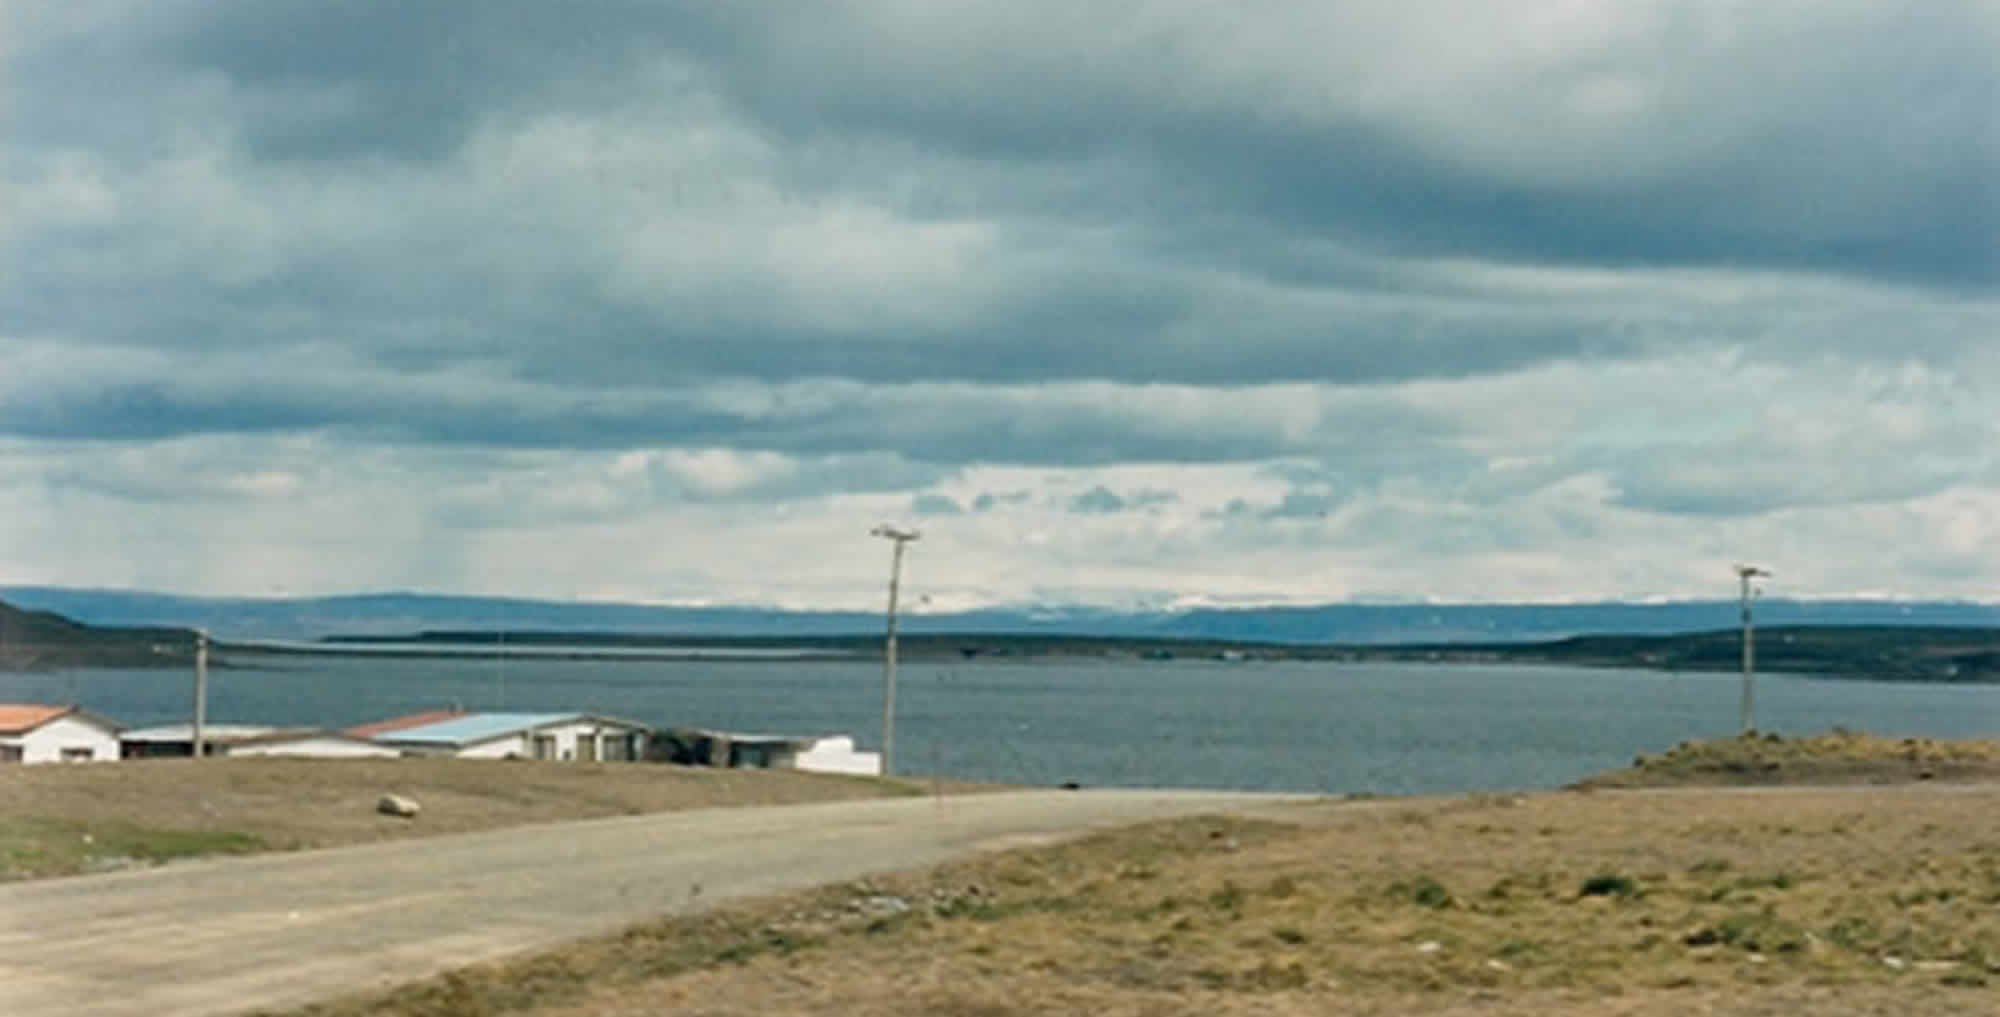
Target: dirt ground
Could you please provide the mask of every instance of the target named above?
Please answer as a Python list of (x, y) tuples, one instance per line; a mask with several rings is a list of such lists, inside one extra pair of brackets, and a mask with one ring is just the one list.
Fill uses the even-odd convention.
[(837, 1013), (886, 1017), (1355, 1015), (1494, 1015), (1828, 1017), (2000, 1014), (2000, 790), (1920, 786), (1903, 789), (1556, 793), (1340, 803), (1305, 808), (1279, 821), (1208, 819), (1159, 824), (655, 924), (546, 954), (308, 1010), (313, 1016), (503, 1014), (525, 1017), (635, 1017), (652, 1014), (751, 1017)]
[[(789, 771), (723, 770), (640, 763), (582, 763), (432, 759), (336, 760), (220, 758), (205, 760), (137, 760), (98, 764), (0, 767), (0, 879), (69, 874), (194, 854), (310, 848), (588, 818), (706, 807), (792, 803), (928, 793), (928, 783), (808, 774)], [(412, 821), (379, 815), (374, 809), (381, 795), (392, 792), (417, 800), (422, 813)]]

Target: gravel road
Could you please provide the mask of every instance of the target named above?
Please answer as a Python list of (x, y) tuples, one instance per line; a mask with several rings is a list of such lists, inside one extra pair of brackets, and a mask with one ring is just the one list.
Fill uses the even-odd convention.
[(0, 1007), (11, 1017), (176, 1017), (204, 1017), (293, 1004), (424, 976), (444, 969), (572, 939), (648, 917), (944, 861), (983, 850), (1051, 840), (1102, 828), (1190, 814), (1284, 809), (1302, 797), (1219, 792), (1095, 790), (1041, 791), (694, 811), (542, 826), (242, 859), (190, 862), (155, 869), (0, 886)]

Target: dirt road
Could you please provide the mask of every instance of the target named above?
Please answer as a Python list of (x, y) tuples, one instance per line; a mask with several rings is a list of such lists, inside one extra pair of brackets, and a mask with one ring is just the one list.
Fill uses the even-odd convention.
[(1284, 808), (1294, 797), (1232, 793), (1108, 790), (1031, 792), (700, 811), (542, 826), (257, 858), (187, 863), (151, 870), (0, 886), (0, 979), (10, 1017), (217, 1015), (288, 1004), (400, 981), (608, 929), (654, 915), (938, 862), (973, 852), (1055, 839), (1094, 829), (1180, 815)]

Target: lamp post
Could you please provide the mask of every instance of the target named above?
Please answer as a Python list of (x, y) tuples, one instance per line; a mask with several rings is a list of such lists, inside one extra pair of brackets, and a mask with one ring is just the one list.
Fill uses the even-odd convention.
[(1754, 670), (1755, 660), (1754, 625), (1751, 605), (1754, 592), (1751, 580), (1762, 577), (1769, 578), (1773, 573), (1755, 566), (1738, 564), (1734, 568), (1739, 578), (1742, 633), (1742, 668), (1741, 721), (1743, 734), (1755, 732)]
[(901, 565), (906, 545), (920, 537), (918, 531), (899, 529), (883, 523), (871, 530), (871, 535), (893, 541), (892, 565), (888, 593), (884, 664), (884, 689), (882, 735), (882, 775), (893, 774), (897, 644), (897, 612)]

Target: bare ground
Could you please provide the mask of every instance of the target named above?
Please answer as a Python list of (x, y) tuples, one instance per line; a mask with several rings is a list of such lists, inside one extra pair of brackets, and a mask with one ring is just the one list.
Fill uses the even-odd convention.
[[(138, 760), (96, 764), (0, 767), (0, 880), (77, 873), (198, 854), (311, 848), (570, 820), (716, 806), (782, 804), (927, 793), (928, 783), (760, 770), (723, 770), (640, 763), (573, 763), (436, 759), (342, 760), (220, 758), (205, 760)], [(416, 799), (423, 810), (414, 821), (378, 815), (374, 805), (389, 791)]]
[(649, 925), (545, 954), (302, 1011), (316, 1017), (510, 1014), (526, 1017), (625, 1017), (661, 1013), (732, 1017), (838, 1013), (887, 1017), (1021, 1017), (1032, 1014), (1146, 1015), (1575, 1015), (1579, 1017), (2000, 1015), (2000, 791), (1921, 789), (1565, 793), (1323, 805), (1274, 821), (1217, 818), (1158, 824)]

